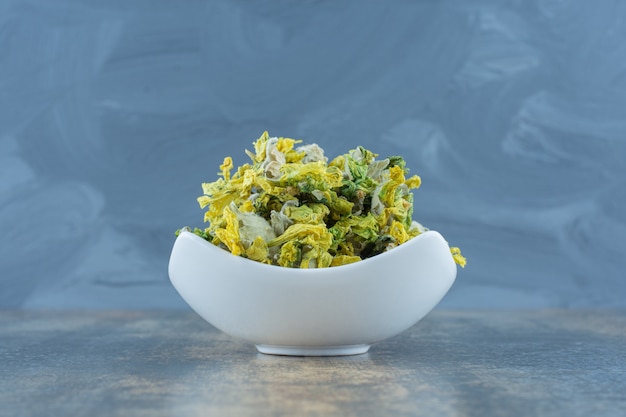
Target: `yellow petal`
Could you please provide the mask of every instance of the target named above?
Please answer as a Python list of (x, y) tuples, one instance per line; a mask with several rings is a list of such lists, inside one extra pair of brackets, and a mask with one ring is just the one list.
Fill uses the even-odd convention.
[(278, 260), (278, 265), (286, 267), (291, 267), (295, 266), (300, 261), (301, 253), (300, 245), (294, 241), (290, 241), (281, 246), (280, 254)]
[(393, 220), (391, 225), (389, 229), (389, 234), (395, 239), (397, 244), (401, 244), (404, 243), (410, 239), (409, 235), (405, 229), (403, 224), (395, 220)]
[(266, 144), (269, 139), (269, 134), (266, 130), (254, 143), (254, 145), (256, 156), (256, 162), (262, 162), (266, 157)]
[(320, 204), (312, 204), (308, 205), (304, 205), (296, 207), (294, 206), (286, 206), (283, 213), (296, 223), (317, 224), (322, 224), (325, 217), (330, 211), (326, 205)]
[(362, 259), (358, 256), (342, 255), (338, 255), (334, 257), (330, 265), (331, 267), (336, 266), (344, 265), (357, 262), (361, 260)]
[(287, 228), (283, 234), (268, 242), (269, 247), (284, 244), (290, 241), (298, 241), (327, 250), (332, 243), (332, 236), (324, 224), (319, 225), (301, 224), (293, 224)]
[(201, 196), (197, 198), (197, 200), (201, 208), (204, 208), (209, 205), (211, 201), (209, 197), (207, 196)]
[(250, 259), (257, 261), (262, 262), (266, 260), (268, 256), (268, 248), (266, 243), (262, 237), (258, 236), (253, 242), (249, 248), (245, 252), (246, 256)]
[(231, 253), (238, 256), (244, 253), (244, 248), (240, 240), (238, 221), (237, 217), (233, 211), (227, 206), (223, 211), (223, 217), (226, 222), (226, 227), (215, 230), (215, 234), (223, 244), (227, 246)]
[(451, 253), (455, 262), (459, 265), (464, 268), (465, 267), (467, 262), (465, 257), (461, 255), (461, 250), (457, 247), (451, 247), (450, 250)]
[(420, 187), (421, 183), (421, 179), (419, 176), (415, 175), (405, 180), (405, 183), (409, 189), (415, 189)]
[(230, 172), (232, 169), (234, 165), (231, 157), (225, 157), (222, 165), (220, 165), (221, 174), (227, 181), (230, 180)]
[(318, 161), (305, 164), (295, 163), (287, 163), (281, 166), (280, 170), (284, 174), (281, 178), (281, 183), (285, 182), (291, 185), (296, 184), (301, 181), (313, 181), (319, 190), (323, 191), (332, 188), (341, 187), (343, 180), (343, 175), (340, 169), (336, 167), (327, 167), (323, 161)]
[(388, 182), (384, 184), (380, 192), (380, 197), (386, 207), (393, 207), (395, 200), (395, 192), (398, 187), (405, 181), (403, 169), (399, 166), (394, 166), (389, 169), (390, 179)]
[(278, 140), (276, 147), (279, 151), (285, 154), (290, 151), (293, 150), (294, 144), (302, 142), (301, 140), (296, 140), (288, 138), (282, 138), (282, 137), (278, 139)]
[(253, 204), (250, 200), (246, 200), (239, 208), (240, 211), (244, 213), (253, 213), (255, 210), (255, 208)]

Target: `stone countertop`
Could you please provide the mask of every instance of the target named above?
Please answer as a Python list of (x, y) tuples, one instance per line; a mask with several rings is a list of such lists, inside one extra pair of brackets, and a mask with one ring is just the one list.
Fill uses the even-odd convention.
[(367, 354), (347, 357), (287, 357), (262, 355), (251, 345), (220, 333), (193, 313), (174, 311), (131, 312), (127, 311), (66, 312), (0, 311), (0, 416), (285, 416), (622, 416), (626, 415), (626, 311), (539, 310), (535, 311), (435, 311), (405, 333), (374, 345)]

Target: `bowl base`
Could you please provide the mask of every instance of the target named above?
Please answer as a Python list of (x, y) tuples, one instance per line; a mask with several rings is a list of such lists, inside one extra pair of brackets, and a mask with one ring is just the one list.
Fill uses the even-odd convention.
[(371, 345), (364, 344), (362, 345), (330, 346), (287, 346), (265, 345), (256, 345), (257, 350), (261, 353), (271, 355), (296, 356), (338, 356), (357, 355), (367, 353)]

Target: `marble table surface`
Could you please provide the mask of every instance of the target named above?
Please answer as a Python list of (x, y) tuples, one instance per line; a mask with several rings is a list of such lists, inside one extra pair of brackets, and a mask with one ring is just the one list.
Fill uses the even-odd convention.
[(626, 416), (626, 311), (537, 310), (533, 311), (435, 311), (403, 334), (374, 345), (367, 354), (347, 357), (283, 357), (258, 354), (253, 346), (223, 334), (192, 313), (177, 311), (152, 311), (48, 312), (43, 311), (0, 311), (0, 416), (349, 416)]

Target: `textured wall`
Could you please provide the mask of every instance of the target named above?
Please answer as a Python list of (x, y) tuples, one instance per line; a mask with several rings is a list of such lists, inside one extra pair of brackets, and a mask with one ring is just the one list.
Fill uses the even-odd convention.
[(383, 155), (404, 154), (413, 173), (421, 175), (424, 185), (416, 194), (416, 219), (441, 232), (452, 244), (461, 246), (469, 261), (443, 305), (449, 307), (626, 306), (623, 266), (626, 241), (626, 1), (549, 0), (521, 1), (292, 2), (65, 0), (0, 0), (0, 226), (6, 242), (0, 246), (0, 307), (183, 307), (167, 279), (167, 263), (175, 229), (182, 225), (201, 225), (202, 213), (195, 201), (201, 182), (214, 180), (223, 156), (232, 155), (237, 165), (247, 161), (243, 151), (263, 131), (318, 142), (331, 156), (362, 144)]

